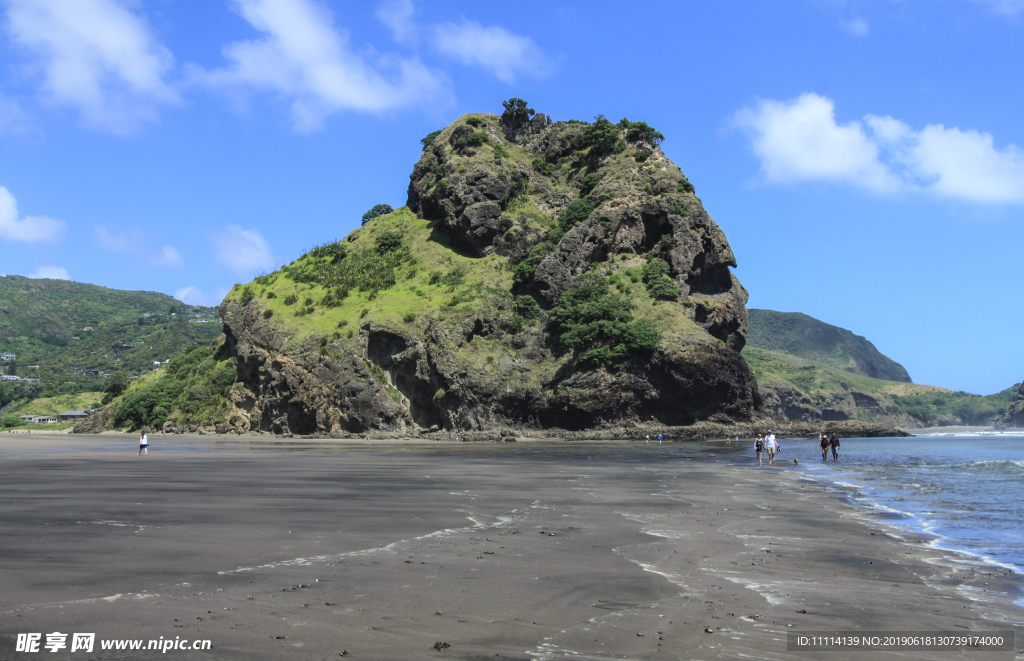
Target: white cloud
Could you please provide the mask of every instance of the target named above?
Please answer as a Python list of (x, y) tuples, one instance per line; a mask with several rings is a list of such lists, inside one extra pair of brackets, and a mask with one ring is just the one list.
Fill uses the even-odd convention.
[(21, 241), (29, 243), (33, 242), (56, 241), (63, 233), (66, 227), (63, 222), (42, 216), (32, 216), (19, 219), (17, 204), (16, 200), (6, 187), (0, 186), (0, 239)]
[(103, 226), (97, 225), (95, 229), (95, 234), (98, 241), (106, 250), (134, 255), (138, 259), (147, 264), (170, 267), (176, 267), (182, 265), (182, 258), (179, 252), (171, 246), (164, 245), (158, 250), (151, 246), (145, 235), (138, 230), (120, 231), (112, 231)]
[(196, 74), (198, 81), (219, 89), (273, 92), (290, 101), (294, 125), (298, 131), (308, 132), (319, 129), (327, 115), (344, 110), (378, 112), (436, 101), (447, 101), (450, 95), (446, 80), (415, 59), (381, 57), (372, 62), (352, 50), (347, 33), (336, 28), (329, 12), (313, 0), (235, 0), (234, 5), (238, 13), (264, 36), (259, 39), (230, 43), (221, 50), (230, 63), (227, 68)]
[(198, 305), (212, 307), (220, 306), (219, 305), (230, 290), (229, 288), (219, 288), (212, 292), (207, 294), (198, 288), (193, 286), (187, 286), (174, 292), (174, 298), (190, 305)]
[(842, 23), (843, 28), (852, 36), (861, 37), (867, 36), (869, 32), (869, 25), (867, 21), (860, 17), (855, 17), (857, 18)]
[(433, 44), (439, 51), (467, 65), (479, 66), (490, 71), (499, 79), (507, 83), (515, 82), (517, 75), (544, 75), (550, 67), (549, 59), (530, 38), (515, 34), (499, 26), (486, 27), (469, 20), (459, 24), (450, 23), (433, 28)]
[(240, 275), (249, 275), (262, 270), (272, 270), (274, 266), (274, 261), (271, 249), (264, 238), (255, 230), (244, 230), (236, 225), (230, 225), (223, 231), (214, 235), (214, 239), (218, 260), (229, 267)]
[(837, 181), (883, 193), (914, 191), (947, 198), (985, 204), (1024, 203), (1024, 154), (1014, 144), (998, 149), (991, 134), (929, 124), (919, 131), (894, 118), (868, 115), (862, 121), (853, 121), (841, 125), (836, 122), (833, 101), (810, 92), (790, 101), (759, 100), (754, 107), (740, 110), (733, 117), (734, 124), (747, 132), (754, 152), (761, 160), (762, 173), (766, 181), (777, 183), (808, 181)]
[(51, 279), (70, 280), (70, 278), (67, 270), (63, 267), (52, 265), (40, 265), (34, 273), (26, 277), (37, 279)]
[(416, 35), (416, 29), (412, 19), (415, 12), (412, 0), (386, 0), (378, 6), (376, 15), (379, 20), (392, 30), (395, 41), (399, 43), (411, 43), (415, 41)]
[(157, 106), (177, 102), (178, 96), (175, 90), (165, 82), (165, 76), (174, 64), (169, 50), (157, 41), (144, 18), (128, 9), (123, 0), (4, 0), (7, 6), (6, 27), (14, 42), (38, 56), (43, 79), (42, 86), (45, 93), (53, 102), (77, 107), (89, 123), (119, 133), (129, 132), (145, 121), (155, 119)]
[(838, 126), (835, 120), (834, 103), (829, 99), (813, 94), (804, 94), (792, 101), (759, 100), (755, 108), (744, 108), (734, 115), (735, 123), (748, 132), (755, 153), (761, 158), (764, 177), (771, 182), (790, 182), (813, 179), (854, 181), (876, 190), (892, 190), (898, 183), (879, 161), (879, 148), (867, 138), (860, 121)]

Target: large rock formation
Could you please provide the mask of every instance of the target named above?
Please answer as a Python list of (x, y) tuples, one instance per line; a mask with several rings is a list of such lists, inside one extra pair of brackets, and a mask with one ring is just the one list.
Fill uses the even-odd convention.
[[(660, 135), (643, 123), (554, 122), (542, 114), (506, 112), (505, 116), (466, 115), (432, 138), (411, 174), (407, 208), (372, 221), (344, 241), (313, 250), (288, 267), (231, 292), (220, 307), (227, 337), (245, 392), (234, 391), (233, 404), (248, 411), (252, 427), (278, 433), (353, 433), (441, 428), (500, 429), (521, 426), (578, 429), (645, 422), (680, 425), (703, 420), (746, 421), (761, 405), (757, 384), (740, 354), (747, 333), (746, 292), (729, 269), (737, 263), (723, 232), (709, 216), (683, 173), (659, 150)], [(606, 352), (600, 360), (570, 345), (551, 315), (584, 273), (624, 306), (620, 324), (587, 345)], [(656, 297), (645, 269), (651, 260), (665, 271)], [(656, 346), (625, 338), (656, 335)]]

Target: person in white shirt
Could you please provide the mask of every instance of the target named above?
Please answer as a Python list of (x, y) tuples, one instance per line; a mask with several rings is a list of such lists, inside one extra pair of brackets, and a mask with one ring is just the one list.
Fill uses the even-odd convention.
[(140, 456), (144, 454), (148, 457), (148, 438), (144, 431), (140, 434), (139, 445), (140, 443), (139, 454)]
[(769, 459), (769, 465), (774, 465), (774, 458), (778, 447), (775, 435), (771, 429), (765, 437), (765, 447), (767, 451)]

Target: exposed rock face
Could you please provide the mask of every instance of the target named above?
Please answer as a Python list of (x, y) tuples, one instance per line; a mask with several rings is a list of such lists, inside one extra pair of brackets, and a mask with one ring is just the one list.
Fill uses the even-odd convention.
[(1024, 382), (1022, 382), (1018, 392), (1016, 400), (1009, 405), (1006, 416), (998, 425), (1004, 427), (1024, 427)]
[[(443, 131), (424, 153), (411, 174), (407, 209), (430, 222), (430, 250), (448, 245), (473, 267), (506, 274), (542, 251), (527, 279), (503, 286), (453, 278), (451, 286), (430, 281), (444, 307), (404, 317), (388, 316), (390, 288), (372, 295), (358, 321), (358, 333), (343, 336), (282, 330), (277, 317), (263, 317), (260, 300), (229, 295), (221, 307), (224, 329), (247, 394), (233, 403), (248, 411), (252, 427), (276, 433), (423, 432), (434, 429), (502, 430), (521, 426), (574, 429), (645, 422), (682, 426), (706, 419), (724, 423), (749, 420), (762, 404), (756, 381), (740, 354), (747, 333), (746, 292), (730, 271), (737, 263), (723, 232), (707, 214), (682, 172), (653, 145), (630, 141), (623, 129), (616, 151), (582, 150), (577, 136), (583, 125), (556, 122), (540, 114), (513, 124), (488, 115), (463, 118)], [(621, 289), (637, 301), (637, 315), (662, 328), (662, 340), (650, 354), (612, 367), (578, 364), (547, 323), (549, 311), (580, 273), (641, 268), (647, 256), (663, 259), (681, 293), (675, 300), (652, 301), (637, 279)], [(563, 213), (575, 200), (586, 200), (591, 212), (559, 229)], [(377, 223), (399, 222), (383, 218), (369, 224), (347, 243), (350, 255), (366, 244)], [(540, 303), (523, 330), (517, 307), (525, 295)], [(398, 282), (418, 282), (418, 267), (411, 266)], [(434, 253), (412, 251), (412, 258), (426, 265)], [(474, 292), (475, 304), (460, 306), (459, 297)], [(412, 223), (401, 226), (407, 241)]]
[(907, 426), (916, 426), (912, 418), (894, 419), (887, 414), (884, 402), (869, 394), (854, 390), (829, 393), (827, 401), (814, 401), (804, 393), (790, 386), (783, 384), (776, 384), (769, 388), (761, 388), (766, 413), (791, 421), (801, 421), (810, 423), (852, 420), (860, 413), (868, 413), (873, 417)]

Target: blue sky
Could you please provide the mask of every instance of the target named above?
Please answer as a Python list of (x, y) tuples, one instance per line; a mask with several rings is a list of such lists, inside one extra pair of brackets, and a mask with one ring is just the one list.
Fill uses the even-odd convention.
[(688, 174), (705, 206), (727, 234), (739, 261), (738, 276), (750, 292), (749, 306), (806, 313), (865, 336), (908, 369), (915, 381), (983, 394), (999, 391), (1024, 377), (1020, 290), (1024, 228), (1024, 71), (1024, 0), (805, 0), (651, 3), (503, 3), (305, 0), (0, 0), (0, 273), (60, 277), (118, 288), (160, 290), (193, 303), (217, 304), (228, 287), (291, 260), (313, 245), (347, 235), (374, 203), (402, 206), (421, 137), (467, 112), (500, 112), (501, 100), (517, 95), (556, 119), (627, 118), (647, 121), (667, 135), (662, 149)]

